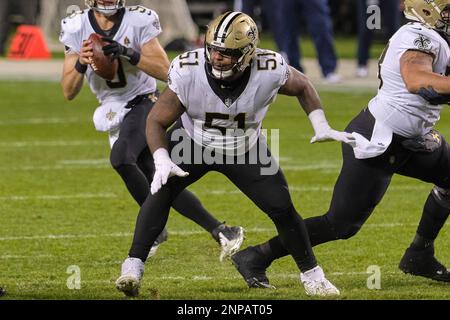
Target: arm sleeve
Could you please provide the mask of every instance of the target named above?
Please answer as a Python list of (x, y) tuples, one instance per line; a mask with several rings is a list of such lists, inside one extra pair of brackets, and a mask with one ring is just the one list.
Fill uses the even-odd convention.
[(169, 70), (168, 77), (168, 86), (178, 97), (181, 103), (185, 106), (187, 106), (184, 91), (183, 81), (183, 77), (180, 73), (179, 67), (179, 57), (176, 57), (172, 62)]
[(61, 23), (61, 30), (59, 38), (59, 40), (65, 47), (66, 54), (67, 53), (74, 53), (79, 54), (80, 52), (82, 40), (80, 39), (80, 35), (79, 31), (71, 30), (70, 25), (71, 21), (64, 19)]
[(434, 57), (438, 57), (443, 39), (441, 39), (439, 34), (432, 30), (430, 30), (424, 27), (417, 27), (416, 25), (412, 25), (404, 28), (398, 35), (395, 40), (395, 44), (400, 53), (402, 53), (408, 50), (415, 50), (423, 52), (431, 55)]
[(281, 55), (277, 53), (278, 57), (277, 57), (280, 62), (280, 72), (279, 87), (283, 86), (287, 81), (290, 75), (290, 68), (288, 64), (285, 60)]
[(288, 79), (290, 74), (290, 67), (281, 54), (270, 50), (260, 50), (257, 55), (257, 69), (260, 70), (270, 78), (274, 88), (280, 87), (284, 85)]
[(162, 29), (160, 23), (159, 16), (153, 11), (151, 11), (151, 15), (143, 14), (147, 17), (146, 21), (145, 26), (142, 30), (140, 36), (140, 43), (141, 47), (148, 42), (153, 39), (157, 37), (162, 31)]

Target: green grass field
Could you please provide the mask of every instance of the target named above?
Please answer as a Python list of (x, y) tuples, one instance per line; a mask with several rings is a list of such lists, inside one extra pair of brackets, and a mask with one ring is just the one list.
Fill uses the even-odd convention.
[[(0, 82), (0, 173), (0, 286), (7, 289), (8, 295), (0, 299), (124, 299), (113, 285), (129, 248), (138, 208), (129, 195), (119, 177), (110, 167), (108, 159), (109, 151), (107, 136), (95, 131), (91, 119), (96, 101), (86, 86), (75, 102), (64, 102), (58, 83), (16, 83)], [(341, 299), (450, 299), (450, 290), (448, 285), (402, 274), (397, 268), (398, 262), (413, 236), (431, 185), (396, 176), (383, 201), (358, 235), (350, 240), (331, 243), (315, 248), (316, 256), (330, 278), (342, 291)], [(218, 263), (219, 249), (209, 234), (173, 211), (168, 221), (169, 241), (162, 245), (154, 259), (147, 262), (140, 299), (308, 299), (298, 281), (298, 269), (289, 257), (274, 263), (267, 274), (278, 290), (249, 290), (230, 262)], [(296, 208), (305, 217), (322, 214), (327, 210), (333, 185), (340, 168), (340, 146), (336, 143), (309, 145), (312, 130), (306, 117), (295, 99), (280, 96), (272, 106), (265, 121), (265, 128), (279, 128), (281, 165), (285, 172)], [(269, 219), (262, 213), (224, 177), (212, 172), (190, 188), (216, 216), (230, 224), (244, 226), (248, 232), (243, 247), (261, 242), (274, 235), (275, 231)], [(351, 92), (320, 92), (331, 124), (342, 131), (346, 124), (368, 101), (374, 93), (355, 90)], [(437, 255), (443, 263), (450, 264), (450, 231), (447, 224), (436, 243)], [(367, 267), (377, 265), (381, 270), (381, 290), (367, 289)], [(81, 290), (70, 290), (66, 285), (71, 274), (66, 272), (71, 265), (81, 269)], [(448, 109), (443, 112), (439, 128), (442, 134), (450, 137), (450, 113)]]

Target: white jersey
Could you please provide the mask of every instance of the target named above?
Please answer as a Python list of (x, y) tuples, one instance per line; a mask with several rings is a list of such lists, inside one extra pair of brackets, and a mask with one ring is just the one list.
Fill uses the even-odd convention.
[(440, 117), (441, 106), (430, 104), (419, 95), (410, 93), (407, 89), (400, 72), (400, 59), (404, 52), (408, 50), (417, 50), (429, 53), (434, 57), (433, 64), (433, 72), (443, 75), (445, 75), (450, 61), (450, 49), (448, 44), (444, 38), (435, 31), (419, 23), (408, 23), (398, 30), (391, 39), (380, 60), (380, 68), (379, 75), (381, 80), (381, 84), (377, 96), (372, 99), (369, 104), (369, 109), (374, 116), (376, 120), (399, 135), (410, 138), (425, 135), (436, 123)]
[[(152, 10), (139, 6), (125, 7), (119, 11), (120, 19), (110, 31), (110, 35), (101, 30), (96, 21), (92, 10), (86, 10), (75, 13), (68, 17), (62, 20), (61, 27), (60, 41), (65, 45), (68, 53), (72, 52), (79, 54), (81, 49), (83, 40), (87, 40), (92, 33), (97, 33), (104, 36), (108, 36), (125, 46), (140, 52), (143, 45), (159, 35), (162, 31), (160, 25), (158, 15)], [(118, 73), (113, 81), (107, 81), (99, 76), (89, 67), (86, 73), (86, 76), (92, 91), (97, 97), (101, 104), (110, 103), (121, 104), (125, 104), (136, 96), (145, 94), (156, 91), (156, 80), (128, 62), (124, 59), (120, 57), (120, 61)]]
[(275, 100), (279, 88), (284, 85), (289, 76), (289, 67), (280, 54), (267, 50), (257, 49), (256, 56), (251, 65), (246, 71), (241, 79), (241, 84), (232, 92), (225, 95), (222, 87), (207, 74), (205, 62), (204, 48), (182, 54), (174, 59), (171, 65), (168, 84), (171, 90), (175, 92), (186, 110), (182, 117), (183, 126), (191, 138), (198, 144), (214, 148), (218, 152), (229, 154), (243, 154), (256, 143), (258, 139), (263, 120), (270, 104)]

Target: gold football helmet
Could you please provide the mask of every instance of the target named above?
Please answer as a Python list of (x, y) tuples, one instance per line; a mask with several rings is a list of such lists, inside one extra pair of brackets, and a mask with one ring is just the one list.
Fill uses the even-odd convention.
[(404, 13), (406, 18), (411, 20), (418, 21), (426, 25), (431, 28), (444, 32), (446, 35), (450, 35), (450, 0), (405, 0), (405, 8)]
[(229, 71), (217, 70), (211, 66), (211, 72), (214, 77), (221, 79), (229, 78), (236, 73), (244, 71), (250, 64), (256, 53), (256, 49), (259, 39), (257, 26), (251, 17), (241, 12), (233, 12), (229, 11), (219, 16), (212, 21), (208, 27), (205, 42), (205, 55), (207, 63), (211, 65), (211, 49), (215, 50), (226, 56), (234, 58), (236, 62)]
[(124, 7), (125, 7), (125, 0), (99, 0), (101, 1), (95, 0), (85, 0), (85, 4), (87, 7), (97, 11), (107, 16), (114, 15), (120, 9)]

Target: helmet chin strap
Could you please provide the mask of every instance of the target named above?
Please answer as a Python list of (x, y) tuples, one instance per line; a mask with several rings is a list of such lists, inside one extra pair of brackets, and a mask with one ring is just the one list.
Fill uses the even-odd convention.
[(212, 73), (214, 77), (221, 80), (226, 79), (231, 77), (237, 73), (242, 71), (242, 67), (241, 62), (243, 57), (241, 57), (233, 66), (233, 67), (228, 70), (225, 71), (217, 70), (213, 67), (211, 67), (211, 73)]
[(231, 77), (234, 73), (232, 69), (224, 71), (220, 70), (216, 70), (213, 66), (211, 69), (211, 71), (214, 77), (216, 77), (218, 79), (225, 79)]

